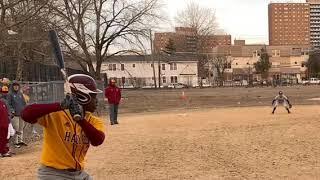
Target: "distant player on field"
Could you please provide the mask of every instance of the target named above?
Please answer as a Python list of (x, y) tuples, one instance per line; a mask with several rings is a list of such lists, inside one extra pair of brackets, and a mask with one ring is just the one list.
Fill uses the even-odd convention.
[[(37, 123), (41, 125), (44, 129), (44, 138), (41, 161), (41, 166), (38, 171), (38, 179), (43, 180), (89, 180), (93, 179), (84, 171), (84, 160), (90, 145), (97, 146), (101, 145), (104, 141), (105, 137), (105, 123), (100, 118), (96, 117), (92, 114), (97, 109), (97, 94), (103, 92), (97, 88), (94, 79), (89, 76), (81, 74), (77, 74), (69, 77), (69, 82), (71, 85), (72, 96), (68, 95), (66, 97), (61, 103), (45, 104), (33, 104), (26, 107), (23, 111), (21, 115), (24, 121), (32, 124)], [(83, 115), (78, 119), (73, 119), (74, 115)]]
[(275, 111), (279, 105), (283, 105), (286, 109), (289, 114), (291, 113), (290, 110), (291, 107), (292, 109), (292, 106), (288, 98), (288, 97), (285, 96), (282, 91), (279, 91), (279, 95), (276, 96), (272, 102), (273, 108), (272, 114), (274, 114)]

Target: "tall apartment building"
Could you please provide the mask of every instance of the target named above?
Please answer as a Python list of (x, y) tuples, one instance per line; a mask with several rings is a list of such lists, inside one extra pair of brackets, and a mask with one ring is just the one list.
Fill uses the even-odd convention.
[(194, 53), (198, 51), (204, 53), (206, 53), (211, 52), (214, 47), (218, 45), (231, 45), (231, 35), (217, 35), (201, 36), (197, 36), (196, 30), (192, 28), (184, 27), (176, 27), (175, 32), (155, 33), (154, 46), (155, 52), (159, 52), (166, 47), (170, 39), (173, 41), (177, 52), (190, 52)]
[(307, 0), (307, 4), (308, 2), (310, 5), (310, 40), (312, 45), (316, 48), (320, 48), (320, 0)]
[(310, 45), (310, 7), (309, 3), (271, 3), (268, 8), (269, 12), (269, 44), (277, 46), (278, 45)]

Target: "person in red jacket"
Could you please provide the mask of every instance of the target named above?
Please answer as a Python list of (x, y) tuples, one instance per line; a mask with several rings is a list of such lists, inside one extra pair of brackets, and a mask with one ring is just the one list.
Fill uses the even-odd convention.
[(116, 86), (116, 81), (113, 79), (111, 79), (109, 83), (109, 85), (105, 90), (105, 97), (107, 100), (109, 104), (109, 109), (110, 119), (111, 125), (118, 124), (118, 119), (117, 121), (118, 113), (118, 109), (121, 98), (121, 89)]
[(8, 92), (8, 87), (4, 86), (3, 85), (0, 89), (0, 130), (0, 153), (1, 157), (11, 157), (11, 153), (9, 151), (8, 130), (9, 124), (10, 123), (9, 114), (10, 111), (7, 109), (9, 108), (4, 98)]

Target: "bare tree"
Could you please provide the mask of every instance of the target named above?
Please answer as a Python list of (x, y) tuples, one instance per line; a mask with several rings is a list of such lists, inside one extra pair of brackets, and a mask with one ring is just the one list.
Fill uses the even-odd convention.
[(65, 51), (75, 60), (80, 64), (83, 70), (87, 71), (98, 79), (100, 79), (101, 69), (102, 63), (108, 60), (110, 57), (133, 51), (132, 49), (142, 48), (145, 41), (149, 35), (149, 30), (161, 17), (158, 13), (159, 5), (158, 0), (56, 0), (49, 4), (49, 9), (53, 10), (53, 17), (49, 18), (53, 27), (59, 30), (60, 37), (64, 43)]
[(197, 32), (198, 35), (212, 35), (216, 33), (218, 26), (218, 24), (216, 20), (215, 10), (211, 8), (206, 7), (202, 7), (195, 1), (190, 1), (192, 2), (188, 3), (186, 9), (183, 10), (178, 12), (175, 18), (176, 23), (181, 26), (194, 28)]
[(205, 66), (209, 61), (203, 53), (201, 49), (203, 41), (203, 40), (207, 38), (205, 36), (213, 35), (217, 33), (218, 31), (218, 24), (216, 20), (215, 10), (211, 8), (206, 7), (202, 7), (195, 1), (191, 1), (191, 2), (187, 4), (186, 8), (178, 12), (175, 18), (176, 24), (180, 26), (189, 27), (193, 28), (195, 31), (195, 37), (197, 41), (197, 48), (195, 49), (195, 53), (197, 54), (199, 61), (198, 65), (198, 69), (199, 77), (201, 77), (200, 85), (202, 86), (202, 78), (206, 78), (209, 72), (208, 71)]
[(232, 60), (227, 56), (220, 55), (218, 56), (212, 57), (209, 61), (210, 66), (213, 73), (214, 74), (216, 74), (216, 80), (218, 81), (219, 85), (219, 86), (223, 86), (224, 78), (225, 73), (226, 69), (231, 68), (231, 66)]
[(4, 48), (12, 49), (13, 54), (4, 54), (4, 56), (12, 56), (17, 62), (16, 76), (16, 80), (22, 80), (23, 72), (23, 66), (25, 61), (33, 61), (35, 51), (36, 52), (41, 52), (43, 49), (41, 42), (44, 38), (40, 35), (44, 35), (43, 26), (41, 19), (44, 15), (41, 10), (46, 6), (44, 5), (50, 1), (48, 0), (41, 1), (19, 0), (14, 0), (10, 1), (0, 0), (0, 32), (1, 36), (0, 41), (0, 51)]

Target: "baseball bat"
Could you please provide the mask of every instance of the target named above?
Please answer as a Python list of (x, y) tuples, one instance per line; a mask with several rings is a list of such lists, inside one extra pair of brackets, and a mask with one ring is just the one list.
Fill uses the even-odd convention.
[[(54, 58), (56, 62), (56, 64), (59, 68), (61, 72), (64, 79), (64, 93), (67, 94), (71, 94), (71, 90), (70, 85), (68, 81), (68, 77), (67, 72), (65, 67), (65, 63), (61, 49), (58, 36), (55, 30), (49, 30), (49, 39), (51, 43), (53, 51)], [(76, 120), (80, 120), (78, 119), (82, 117), (78, 114), (75, 114), (73, 118)]]

